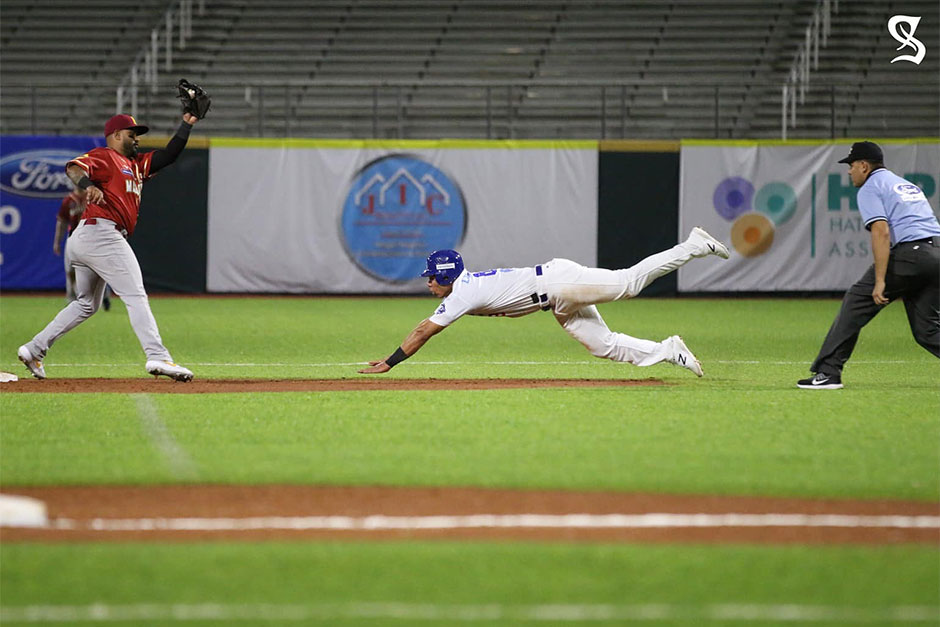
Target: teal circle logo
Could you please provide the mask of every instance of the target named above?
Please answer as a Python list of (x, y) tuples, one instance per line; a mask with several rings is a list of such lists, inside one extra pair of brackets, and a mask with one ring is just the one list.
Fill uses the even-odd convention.
[(341, 234), (347, 253), (357, 266), (369, 275), (386, 282), (403, 283), (417, 278), (425, 268), (427, 255), (433, 250), (458, 247), (464, 238), (467, 222), (466, 205), (462, 191), (454, 180), (440, 169), (417, 156), (396, 154), (382, 157), (367, 164), (354, 176), (344, 202), (341, 220)]
[(762, 187), (758, 192), (754, 200), (755, 209), (768, 217), (777, 225), (783, 224), (795, 214), (797, 205), (797, 200), (795, 192), (789, 185), (779, 182), (772, 182)]
[(713, 205), (717, 213), (732, 224), (731, 231), (731, 242), (736, 251), (745, 257), (754, 257), (764, 254), (772, 245), (776, 228), (788, 221), (795, 215), (797, 207), (797, 195), (789, 184), (781, 182), (771, 182), (764, 185), (755, 193), (755, 185), (742, 177), (733, 176), (724, 179), (716, 187), (713, 193)]

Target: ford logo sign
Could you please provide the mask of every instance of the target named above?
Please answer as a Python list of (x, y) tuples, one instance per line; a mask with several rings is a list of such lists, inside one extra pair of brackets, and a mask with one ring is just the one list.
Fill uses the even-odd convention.
[(73, 186), (65, 171), (65, 166), (67, 162), (79, 155), (72, 151), (48, 149), (16, 153), (5, 157), (0, 162), (0, 187), (4, 191), (17, 195), (35, 198), (60, 198), (71, 190)]

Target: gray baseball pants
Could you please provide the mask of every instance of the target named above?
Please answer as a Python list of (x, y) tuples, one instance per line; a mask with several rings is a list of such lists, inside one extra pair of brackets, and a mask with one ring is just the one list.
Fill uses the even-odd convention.
[(76, 273), (75, 285), (77, 299), (71, 302), (41, 331), (26, 345), (34, 357), (42, 360), (56, 340), (95, 313), (101, 305), (106, 287), (109, 283), (125, 304), (132, 327), (140, 342), (147, 360), (173, 361), (170, 354), (163, 344), (144, 289), (141, 270), (131, 247), (112, 221), (96, 218), (96, 224), (87, 224), (82, 220), (69, 239), (67, 251)]

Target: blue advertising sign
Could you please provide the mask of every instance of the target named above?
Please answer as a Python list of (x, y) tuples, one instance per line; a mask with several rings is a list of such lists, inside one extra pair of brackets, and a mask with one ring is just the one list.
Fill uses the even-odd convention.
[(342, 240), (351, 259), (366, 273), (380, 280), (391, 283), (406, 282), (418, 278), (425, 267), (426, 257), (431, 250), (457, 247), (463, 239), (467, 222), (464, 196), (455, 180), (433, 165), (413, 155), (394, 154), (372, 161), (355, 174), (344, 203), (341, 222)]
[(3, 136), (0, 140), (0, 289), (64, 289), (65, 279), (62, 258), (53, 253), (56, 216), (62, 201), (73, 187), (66, 175), (64, 165), (71, 159), (104, 144), (104, 138), (80, 136)]

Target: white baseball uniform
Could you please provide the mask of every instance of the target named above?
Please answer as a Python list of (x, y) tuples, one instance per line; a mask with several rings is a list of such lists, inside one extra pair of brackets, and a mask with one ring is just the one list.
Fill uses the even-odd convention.
[(674, 344), (667, 340), (659, 342), (636, 338), (609, 330), (597, 309), (596, 304), (635, 297), (655, 279), (675, 270), (694, 258), (716, 253), (706, 242), (691, 238), (667, 250), (650, 256), (630, 268), (615, 270), (586, 267), (570, 260), (557, 258), (535, 267), (497, 269), (480, 272), (463, 271), (453, 284), (453, 289), (429, 319), (435, 325), (448, 326), (464, 315), (519, 317), (541, 310), (552, 310), (557, 321), (575, 339), (585, 346), (592, 355), (639, 366), (647, 366), (676, 359)]

